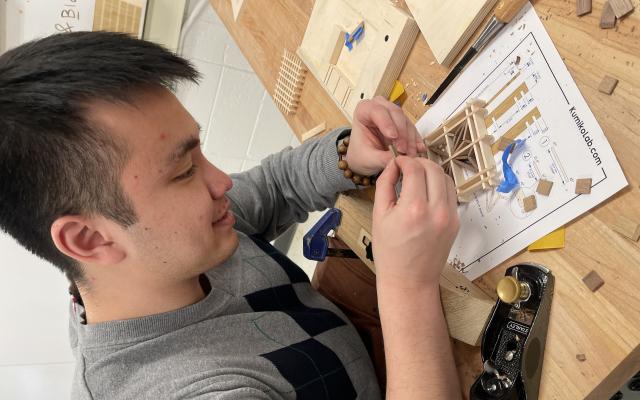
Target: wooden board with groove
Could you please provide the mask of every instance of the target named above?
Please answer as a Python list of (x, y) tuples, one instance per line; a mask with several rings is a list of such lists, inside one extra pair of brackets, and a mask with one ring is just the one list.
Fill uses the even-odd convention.
[[(522, 261), (536, 262), (551, 267), (556, 278), (556, 290), (552, 309), (541, 384), (540, 399), (608, 399), (640, 368), (640, 331), (637, 326), (640, 316), (640, 296), (636, 291), (640, 278), (640, 245), (615, 232), (612, 228), (620, 214), (636, 221), (640, 220), (640, 123), (640, 12), (634, 11), (617, 22), (616, 29), (600, 30), (599, 22), (604, 0), (593, 0), (591, 13), (578, 18), (575, 14), (575, 1), (557, 0), (536, 0), (534, 6), (571, 74), (603, 129), (625, 173), (630, 185), (607, 202), (573, 221), (566, 229), (565, 248), (557, 250), (520, 253), (474, 282), (487, 293), (491, 293), (507, 267)], [(276, 0), (272, 1), (246, 0), (238, 19), (234, 21), (230, 0), (209, 0), (269, 92), (273, 93), (284, 48), (295, 50), (301, 42), (314, 0)], [(419, 99), (423, 93), (431, 94), (449, 71), (436, 62), (423, 37), (419, 35), (398, 78), (408, 94), (402, 110), (413, 120), (417, 120), (427, 109)], [(347, 120), (316, 80), (309, 75), (302, 92), (300, 106), (295, 114), (285, 118), (298, 136), (326, 120), (328, 130), (346, 125)], [(460, 377), (465, 394), (481, 367), (478, 355), (479, 350), (456, 341), (454, 347)], [(580, 280), (591, 270), (596, 270), (606, 283), (596, 293), (591, 292)], [(604, 73), (617, 77), (619, 84), (611, 96), (598, 92), (598, 86)], [(575, 354), (585, 354), (586, 360), (580, 363)]]

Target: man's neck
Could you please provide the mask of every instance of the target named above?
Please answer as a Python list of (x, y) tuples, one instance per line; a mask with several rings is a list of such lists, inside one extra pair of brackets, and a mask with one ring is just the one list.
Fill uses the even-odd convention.
[(80, 290), (85, 307), (87, 324), (95, 324), (103, 322), (136, 318), (173, 311), (196, 303), (205, 297), (205, 291), (198, 276), (188, 280), (164, 286), (155, 286), (147, 284), (139, 284), (131, 282), (121, 283), (104, 287), (93, 287), (88, 291)]

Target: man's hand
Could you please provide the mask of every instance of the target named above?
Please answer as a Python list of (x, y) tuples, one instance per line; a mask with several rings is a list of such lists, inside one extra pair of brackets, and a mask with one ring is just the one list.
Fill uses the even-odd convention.
[[(395, 162), (391, 161), (377, 181), (373, 217), (374, 258), (376, 262), (379, 284), (410, 289), (419, 289), (438, 284), (439, 278), (458, 230), (457, 198), (453, 182), (449, 176), (445, 175), (441, 167), (427, 159), (399, 156)], [(394, 187), (400, 176), (402, 170), (403, 178), (401, 197), (397, 199)]]
[[(377, 181), (376, 193), (373, 215), (373, 248), (376, 266), (378, 299), (385, 349), (387, 376), (387, 400), (440, 399), (454, 400), (462, 399), (446, 324), (440, 300), (439, 279), (459, 226), (457, 211), (457, 198), (453, 183), (438, 165), (425, 159), (400, 156), (395, 162), (391, 161)], [(403, 176), (403, 185), (400, 199), (396, 197), (394, 186), (399, 179), (401, 171)]]
[(380, 96), (377, 96), (371, 100), (361, 101), (357, 106), (354, 113), (350, 143), (346, 157), (349, 167), (353, 172), (364, 176), (378, 173), (389, 161), (393, 157), (388, 149), (388, 145), (393, 143), (399, 151), (411, 157), (415, 157), (417, 153), (425, 151), (425, 146), (413, 123), (407, 118), (399, 107)]

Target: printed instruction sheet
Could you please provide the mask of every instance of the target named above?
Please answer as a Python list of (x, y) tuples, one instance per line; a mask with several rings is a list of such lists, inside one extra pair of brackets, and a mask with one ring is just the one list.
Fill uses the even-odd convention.
[[(459, 205), (461, 228), (448, 260), (470, 279), (475, 279), (543, 236), (567, 223), (605, 200), (626, 186), (627, 182), (607, 139), (576, 85), (532, 6), (528, 3), (518, 16), (487, 46), (418, 122), (417, 127), (423, 136), (432, 131), (463, 106), (468, 99), (478, 98), (486, 101), (488, 114), (485, 120), (490, 134), (497, 142), (502, 136), (512, 139), (526, 139), (523, 147), (512, 154), (510, 163), (520, 182), (520, 186), (507, 195), (493, 190), (475, 192), (473, 201)], [(591, 194), (575, 195), (576, 179), (592, 178)], [(554, 182), (549, 197), (536, 193), (539, 178)], [(537, 208), (529, 212), (523, 211), (523, 197), (536, 195)], [(497, 169), (502, 177), (502, 152), (493, 145)]]

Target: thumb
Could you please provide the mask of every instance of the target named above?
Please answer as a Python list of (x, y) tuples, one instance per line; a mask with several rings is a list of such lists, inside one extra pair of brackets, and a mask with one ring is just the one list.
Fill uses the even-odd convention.
[(381, 174), (376, 181), (376, 186), (374, 204), (374, 209), (373, 211), (374, 215), (379, 215), (392, 207), (396, 203), (397, 199), (395, 190), (395, 186), (399, 178), (400, 172), (395, 160), (391, 159)]
[(393, 160), (393, 156), (391, 152), (387, 150), (382, 150), (374, 148), (370, 148), (366, 153), (367, 161), (366, 163), (368, 168), (372, 168), (373, 170), (371, 173), (379, 171), (387, 166), (388, 166), (389, 162)]

